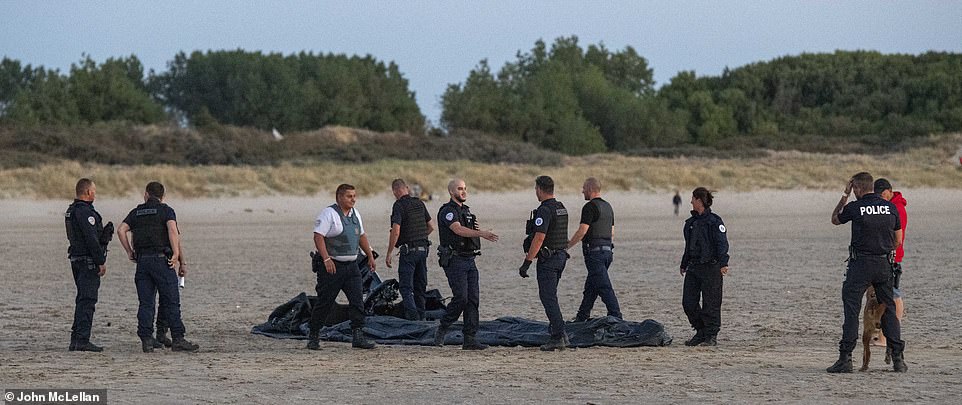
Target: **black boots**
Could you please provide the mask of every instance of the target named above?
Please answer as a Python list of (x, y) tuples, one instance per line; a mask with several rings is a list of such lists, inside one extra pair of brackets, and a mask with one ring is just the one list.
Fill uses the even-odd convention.
[(310, 331), (308, 337), (307, 349), (312, 350), (320, 350), (319, 343), (319, 331)]
[(72, 342), (69, 347), (69, 351), (77, 351), (98, 352), (102, 352), (103, 348), (92, 343), (88, 341), (86, 342)]
[(155, 340), (161, 345), (159, 346), (153, 346), (156, 348), (167, 347), (171, 347), (173, 343), (171, 339), (167, 337), (167, 329), (163, 328), (158, 328), (156, 334)]
[(438, 328), (437, 328), (433, 343), (434, 346), (444, 346), (444, 341), (445, 335), (447, 334), (448, 326), (441, 324), (439, 324)]
[(853, 371), (853, 367), (852, 356), (851, 352), (840, 352), (838, 360), (830, 367), (825, 370), (829, 373), (850, 373)]
[(907, 366), (904, 361), (903, 354), (899, 353), (897, 354), (893, 353), (891, 358), (892, 360), (893, 370), (896, 372), (907, 372)]
[(705, 336), (702, 331), (698, 330), (694, 336), (685, 342), (686, 347), (687, 346), (697, 346), (705, 341)]
[(700, 346), (716, 346), (717, 342), (716, 335), (707, 335), (704, 339), (699, 345)]
[(142, 351), (145, 353), (149, 353), (153, 352), (155, 348), (164, 348), (163, 344), (152, 337), (141, 338), (142, 346)]
[(561, 351), (565, 350), (569, 344), (568, 338), (566, 333), (559, 338), (550, 338), (548, 342), (540, 347), (540, 351), (552, 351), (556, 350)]
[(188, 341), (183, 337), (173, 339), (171, 347), (172, 351), (179, 351), (192, 352), (198, 350), (199, 346), (193, 343)]
[(376, 346), (374, 342), (367, 340), (362, 329), (360, 328), (356, 328), (352, 330), (352, 347), (362, 349), (372, 349)]
[(490, 346), (483, 344), (479, 343), (474, 335), (465, 335), (462, 347), (462, 350), (485, 350)]

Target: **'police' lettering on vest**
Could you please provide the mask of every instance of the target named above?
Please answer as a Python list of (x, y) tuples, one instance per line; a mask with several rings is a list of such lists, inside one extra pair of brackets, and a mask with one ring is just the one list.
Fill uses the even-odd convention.
[(860, 208), (860, 215), (864, 216), (865, 215), (890, 215), (890, 206), (864, 206)]

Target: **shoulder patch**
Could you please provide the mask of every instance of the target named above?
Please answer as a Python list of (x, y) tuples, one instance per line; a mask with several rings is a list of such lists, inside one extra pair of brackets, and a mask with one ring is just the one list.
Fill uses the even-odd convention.
[(87, 220), (90, 224), (90, 225), (94, 225), (96, 224), (96, 220), (94, 216), (89, 216)]
[(544, 222), (542, 218), (538, 217), (537, 219), (536, 217), (535, 224), (537, 226), (541, 226), (543, 223)]
[(718, 227), (719, 231), (722, 233), (726, 233), (727, 229), (724, 224), (720, 224)]
[(454, 213), (453, 212), (449, 212), (445, 215), (445, 219), (448, 221), (453, 221), (454, 217)]

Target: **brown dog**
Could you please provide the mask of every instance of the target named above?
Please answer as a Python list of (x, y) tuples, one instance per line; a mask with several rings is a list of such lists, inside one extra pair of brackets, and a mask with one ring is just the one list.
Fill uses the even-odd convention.
[[(885, 305), (878, 301), (874, 288), (875, 287), (869, 286), (865, 294), (865, 307), (863, 313), (863, 332), (862, 336), (863, 350), (863, 363), (860, 371), (867, 371), (871, 355), (871, 348), (873, 339), (877, 340), (881, 332), (881, 318), (886, 309)], [(891, 360), (891, 352), (886, 348), (885, 364), (889, 364)]]

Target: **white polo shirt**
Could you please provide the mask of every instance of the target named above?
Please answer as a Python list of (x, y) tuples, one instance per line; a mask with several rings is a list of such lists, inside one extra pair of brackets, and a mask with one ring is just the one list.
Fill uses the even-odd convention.
[[(321, 211), (316, 218), (315, 223), (314, 233), (318, 234), (324, 237), (335, 237), (339, 235), (343, 232), (343, 225), (341, 221), (340, 216), (336, 210), (329, 205)], [(360, 235), (365, 235), (362, 218), (356, 209), (352, 208), (347, 217), (356, 216), (360, 230)], [(351, 255), (349, 256), (332, 256), (333, 260), (344, 261), (352, 261), (357, 259), (357, 255)]]

